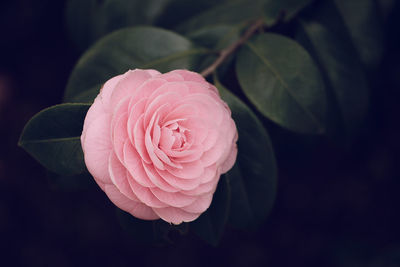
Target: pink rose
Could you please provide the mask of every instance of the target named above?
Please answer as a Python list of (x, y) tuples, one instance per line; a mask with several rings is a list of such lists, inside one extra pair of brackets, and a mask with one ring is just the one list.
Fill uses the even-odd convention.
[(237, 131), (228, 106), (221, 99), (216, 88), (198, 74), (185, 70), (177, 70), (162, 74), (154, 70), (141, 70), (137, 69), (115, 77), (106, 82), (90, 108), (85, 118), (81, 140), (86, 166), (98, 184), (116, 206), (138, 218), (149, 220), (161, 218), (166, 221), (175, 224), (192, 221), (199, 217), (210, 205), (221, 174), (227, 172), (235, 163), (237, 152)]

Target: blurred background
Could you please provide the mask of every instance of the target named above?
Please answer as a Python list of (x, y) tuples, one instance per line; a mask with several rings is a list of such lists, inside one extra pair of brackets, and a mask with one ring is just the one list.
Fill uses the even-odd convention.
[(236, 230), (228, 227), (218, 248), (211, 247), (192, 234), (183, 237), (177, 236), (175, 244), (168, 246), (154, 246), (138, 243), (124, 232), (116, 219), (114, 206), (94, 183), (83, 185), (63, 185), (49, 178), (44, 168), (17, 145), (19, 136), (26, 122), (41, 109), (60, 103), (69, 74), (81, 53), (68, 38), (64, 22), (65, 0), (53, 1), (14, 0), (0, 2), (0, 254), (0, 266), (160, 266), (297, 266), (400, 266), (400, 167), (400, 119), (400, 2), (396, 1), (393, 8), (382, 10), (386, 43), (384, 57), (378, 69), (369, 73), (372, 95), (368, 121), (355, 141), (350, 146), (343, 146), (322, 137), (310, 144), (305, 137), (275, 129), (271, 131), (272, 141), (281, 140), (275, 146), (279, 168), (278, 196), (272, 213), (261, 228), (250, 231)]

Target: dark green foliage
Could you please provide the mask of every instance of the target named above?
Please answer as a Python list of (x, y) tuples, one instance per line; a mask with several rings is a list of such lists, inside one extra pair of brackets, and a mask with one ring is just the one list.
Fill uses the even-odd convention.
[[(316, 1), (310, 0), (253, 0), (214, 1), (154, 0), (145, 1), (103, 0), (69, 0), (66, 10), (67, 28), (71, 38), (80, 50), (91, 47), (83, 54), (71, 73), (63, 100), (70, 103), (50, 107), (35, 115), (27, 124), (21, 136), (19, 144), (45, 167), (62, 179), (63, 184), (78, 188), (79, 178), (86, 179), (87, 175), (80, 140), (84, 118), (91, 103), (107, 80), (130, 69), (156, 69), (162, 73), (175, 69), (187, 69), (200, 72), (210, 66), (221, 54), (225, 56), (213, 71), (215, 84), (230, 108), (239, 133), (237, 160), (234, 167), (221, 178), (210, 208), (195, 221), (177, 226), (170, 225), (160, 220), (152, 222), (139, 220), (121, 211), (117, 212), (121, 224), (136, 240), (151, 243), (171, 243), (175, 233), (184, 234), (191, 228), (200, 238), (213, 245), (217, 245), (223, 235), (226, 223), (238, 228), (257, 227), (263, 223), (273, 207), (277, 189), (277, 167), (271, 141), (259, 115), (290, 131), (298, 133), (355, 136), (368, 111), (369, 92), (365, 69), (372, 72), (379, 63), (383, 48), (380, 20), (373, 0), (358, 1), (334, 0)], [(236, 95), (226, 89), (217, 81), (216, 76), (229, 83)], [(262, 26), (255, 29), (248, 38), (244, 38), (255, 22), (264, 22)]]
[(238, 156), (235, 166), (225, 176), (227, 177), (231, 192), (231, 211), (229, 215), (229, 223), (238, 228), (253, 227), (261, 224), (272, 209), (276, 194), (277, 182), (277, 169), (273, 149), (268, 134), (255, 114), (239, 99), (222, 86), (221, 84), (217, 83), (221, 96), (228, 104), (232, 111), (232, 116), (236, 123), (239, 135), (238, 146)]
[(302, 133), (323, 133), (325, 129), (326, 95), (323, 82), (318, 69), (309, 55), (301, 46), (292, 40), (282, 36), (274, 34), (263, 34), (257, 36), (243, 46), (239, 53), (236, 65), (236, 69), (239, 81), (246, 95), (262, 114), (280, 125), (291, 130)]
[(48, 169), (53, 172), (65, 175), (83, 173), (86, 169), (83, 159), (83, 155), (80, 143), (80, 138), (82, 131), (83, 121), (90, 104), (61, 104), (44, 110), (34, 116), (25, 127), (22, 133), (18, 144), (27, 151), (37, 160)]
[[(151, 27), (138, 27), (136, 28), (127, 28), (112, 33), (99, 41), (83, 55), (75, 67), (68, 82), (65, 94), (65, 101), (69, 102), (72, 100), (79, 102), (85, 100), (92, 99), (99, 93), (96, 88), (100, 89), (103, 83), (115, 76), (134, 68), (148, 69), (152, 68), (164, 72), (179, 68), (183, 68), (196, 70), (196, 66), (201, 56), (206, 54), (207, 50), (196, 46), (187, 39), (173, 32)], [(82, 100), (77, 95), (86, 94)]]
[(211, 244), (216, 246), (220, 240), (224, 232), (226, 223), (227, 223), (230, 209), (231, 194), (230, 190), (230, 186), (228, 182), (226, 177), (221, 177), (216, 191), (213, 198), (213, 201), (209, 209), (205, 212), (197, 219), (190, 224), (191, 229), (202, 239)]

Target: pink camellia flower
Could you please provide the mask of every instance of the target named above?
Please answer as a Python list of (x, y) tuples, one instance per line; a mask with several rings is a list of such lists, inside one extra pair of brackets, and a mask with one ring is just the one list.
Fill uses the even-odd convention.
[(85, 118), (81, 140), (86, 166), (98, 184), (116, 206), (140, 219), (152, 220), (160, 218), (170, 223), (177, 224), (194, 220), (209, 207), (221, 174), (227, 172), (235, 163), (237, 152), (237, 131), (228, 106), (221, 99), (216, 88), (205, 80), (201, 75), (185, 70), (176, 70), (163, 74), (153, 70), (141, 70), (137, 69), (115, 77), (106, 82), (90, 108)]

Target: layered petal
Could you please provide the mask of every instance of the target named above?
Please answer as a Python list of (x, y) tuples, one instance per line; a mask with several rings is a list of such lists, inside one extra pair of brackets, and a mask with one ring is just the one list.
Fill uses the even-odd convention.
[(84, 157), (86, 166), (88, 170), (93, 176), (97, 180), (103, 183), (107, 184), (111, 183), (110, 177), (108, 169), (108, 162), (112, 147), (110, 128), (111, 115), (107, 114), (101, 114), (98, 118), (93, 121), (87, 128), (85, 132), (85, 139), (82, 145), (82, 149), (84, 153)]
[(125, 211), (140, 219), (149, 220), (155, 220), (160, 218), (151, 208), (140, 202), (135, 201), (130, 199), (126, 197), (113, 185), (106, 185), (104, 190), (106, 194), (109, 198), (116, 206)]
[(174, 224), (193, 221), (206, 211), (210, 205), (221, 174), (226, 172), (234, 165), (237, 154), (237, 131), (228, 106), (220, 97), (217, 89), (209, 83), (199, 74), (185, 70), (176, 70), (163, 74), (153, 70), (141, 70), (137, 69), (115, 77), (106, 82), (88, 112), (84, 125), (81, 139), (86, 165), (98, 184), (115, 205), (136, 217), (149, 220), (160, 218)]

